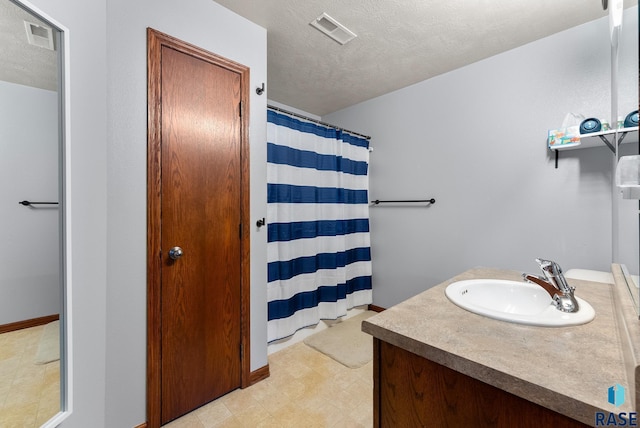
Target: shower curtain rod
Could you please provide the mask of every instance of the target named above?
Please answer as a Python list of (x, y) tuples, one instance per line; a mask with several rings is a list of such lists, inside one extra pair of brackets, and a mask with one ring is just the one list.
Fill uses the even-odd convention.
[(268, 104), (267, 107), (270, 109), (274, 110), (293, 116), (315, 123), (332, 128), (337, 130), (344, 131), (357, 136), (370, 140), (372, 137), (343, 128), (324, 122), (299, 114), (277, 107)]

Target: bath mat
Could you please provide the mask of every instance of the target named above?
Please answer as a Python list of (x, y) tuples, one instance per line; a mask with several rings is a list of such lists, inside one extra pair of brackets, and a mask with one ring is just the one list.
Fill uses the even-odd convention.
[(58, 360), (60, 357), (60, 349), (59, 330), (60, 328), (59, 321), (53, 321), (53, 322), (46, 324), (43, 329), (39, 343), (34, 364), (44, 364)]
[(376, 314), (374, 311), (366, 311), (346, 320), (335, 324), (328, 328), (305, 339), (304, 343), (313, 348), (350, 368), (357, 368), (362, 366), (372, 360), (373, 348), (372, 336), (361, 331), (361, 325), (362, 321)]

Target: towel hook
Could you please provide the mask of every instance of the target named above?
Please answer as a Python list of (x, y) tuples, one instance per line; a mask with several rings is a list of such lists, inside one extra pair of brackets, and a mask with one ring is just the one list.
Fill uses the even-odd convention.
[(265, 88), (265, 84), (266, 83), (262, 82), (262, 86), (257, 88), (256, 87), (256, 92), (258, 95), (262, 95), (264, 92)]

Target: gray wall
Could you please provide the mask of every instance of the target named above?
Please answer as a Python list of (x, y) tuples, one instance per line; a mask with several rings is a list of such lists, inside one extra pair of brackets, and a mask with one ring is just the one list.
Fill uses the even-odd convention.
[[(590, 111), (598, 115), (607, 111), (606, 85), (608, 60), (579, 80), (574, 74), (594, 66), (587, 48), (593, 32), (607, 31), (601, 26), (585, 34), (581, 28), (425, 82), (326, 118), (375, 136), (371, 180), (373, 197), (435, 196), (439, 203), (428, 209), (371, 209), (376, 304), (387, 305), (475, 264), (533, 269), (532, 258), (539, 255), (555, 257), (565, 265), (607, 269), (610, 250), (610, 211), (600, 207), (610, 204), (609, 174), (602, 160), (608, 155), (605, 149), (591, 149), (564, 155), (556, 171), (545, 150), (546, 129), (559, 124), (567, 111)], [(250, 66), (253, 87), (266, 80), (266, 34), (262, 29), (230, 13), (209, 0), (126, 2), (122, 0), (105, 0), (34, 0), (30, 1), (69, 29), (70, 105), (71, 196), (72, 236), (71, 242), (73, 413), (62, 427), (130, 427), (145, 421), (145, 222), (146, 150), (145, 27), (150, 26)], [(266, 364), (265, 232), (254, 230), (252, 241), (252, 370)], [(258, 98), (253, 91), (251, 103), (252, 220), (265, 216), (264, 146), (266, 94)], [(555, 65), (559, 55), (566, 55), (572, 74)], [(576, 85), (591, 83), (587, 76), (595, 77), (596, 89), (576, 91)], [(509, 137), (480, 132), (486, 122)], [(391, 115), (388, 126), (375, 123)]]
[[(71, 131), (70, 136), (72, 205), (69, 211), (72, 218), (72, 329), (73, 412), (62, 427), (130, 427), (146, 421), (145, 386), (146, 340), (146, 27), (152, 27), (251, 67), (251, 87), (256, 87), (266, 80), (266, 31), (209, 0), (127, 2), (118, 0), (35, 0), (34, 4), (69, 29)], [(251, 369), (255, 370), (266, 364), (266, 232), (255, 228), (252, 235), (251, 292)], [(251, 219), (262, 218), (266, 213), (266, 148), (264, 143), (266, 128), (266, 94), (260, 97), (251, 90)]]
[(254, 221), (266, 215), (266, 93), (259, 97), (254, 89), (266, 81), (266, 31), (209, 0), (142, 0), (133, 2), (126, 0), (110, 0), (107, 4), (108, 73), (108, 231), (107, 254), (108, 274), (107, 305), (107, 427), (133, 426), (145, 421), (146, 365), (146, 212), (147, 108), (146, 28), (150, 27), (250, 67), (251, 218), (253, 227), (251, 241), (251, 369), (255, 370), (267, 364), (266, 314), (266, 227), (258, 231)]
[[(389, 307), (462, 271), (479, 265), (536, 272), (535, 256), (556, 259), (565, 269), (578, 268), (609, 270), (612, 250), (611, 189), (612, 153), (603, 147), (561, 153), (558, 170), (546, 146), (547, 130), (561, 126), (566, 113), (571, 112), (608, 119), (610, 107), (610, 47), (608, 37), (608, 22), (606, 18), (568, 30), (519, 48), (323, 117), (327, 121), (373, 136), (370, 170), (370, 199), (409, 199), (433, 197), (438, 201), (431, 207), (373, 206), (371, 211), (374, 305)], [(624, 114), (638, 108), (637, 81), (637, 7), (626, 10), (621, 57), (619, 111)]]
[(71, 154), (69, 167), (70, 207), (68, 214), (72, 219), (70, 250), (72, 266), (68, 273), (70, 277), (70, 292), (73, 305), (71, 316), (73, 325), (71, 333), (73, 345), (71, 362), (73, 398), (73, 414), (60, 426), (67, 427), (103, 427), (105, 411), (105, 379), (106, 277), (107, 164), (106, 155), (107, 140), (106, 77), (106, 0), (31, 0), (32, 4), (69, 29), (71, 39), (67, 48), (68, 70), (71, 76), (67, 100), (70, 111), (70, 129), (66, 139)]
[(0, 217), (3, 221), (0, 236), (3, 248), (0, 260), (0, 325), (51, 315), (59, 314), (60, 308), (59, 251), (59, 228), (58, 207), (52, 206), (24, 207), (17, 202), (27, 199), (34, 201), (58, 201), (58, 96), (57, 92), (0, 81), (0, 152), (0, 210)]

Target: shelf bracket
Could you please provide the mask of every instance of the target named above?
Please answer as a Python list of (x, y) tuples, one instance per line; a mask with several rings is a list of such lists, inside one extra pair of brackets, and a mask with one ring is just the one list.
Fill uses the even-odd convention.
[(618, 141), (618, 145), (620, 145), (624, 139), (627, 134), (628, 134), (627, 132), (623, 132), (623, 134), (622, 132)]
[[(602, 135), (599, 136), (599, 137), (609, 148), (613, 153), (615, 153), (615, 149), (613, 145)], [(615, 141), (615, 136), (614, 139)]]
[[(615, 154), (616, 151), (614, 145), (603, 135), (599, 135), (599, 138), (608, 146), (611, 151)], [(620, 145), (626, 136), (628, 132), (621, 132), (619, 137), (617, 141), (617, 145)], [(614, 143), (616, 140), (615, 134), (612, 135), (613, 141)]]

